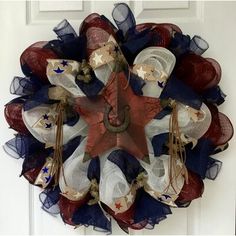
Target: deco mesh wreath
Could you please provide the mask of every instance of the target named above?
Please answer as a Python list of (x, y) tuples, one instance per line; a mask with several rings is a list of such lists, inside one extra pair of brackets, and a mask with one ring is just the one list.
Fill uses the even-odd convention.
[(22, 175), (32, 184), (45, 189), (40, 195), (43, 209), (52, 214), (60, 214), (65, 223), (76, 226), (83, 225), (87, 226), (92, 225), (96, 229), (111, 232), (111, 217), (116, 220), (119, 226), (127, 233), (129, 228), (135, 229), (152, 228), (171, 213), (171, 207), (186, 207), (195, 199), (201, 197), (204, 189), (203, 178), (215, 179), (221, 167), (222, 162), (210, 157), (227, 148), (228, 142), (233, 134), (233, 128), (228, 118), (218, 111), (217, 106), (223, 103), (225, 96), (218, 85), (221, 77), (221, 66), (213, 59), (200, 56), (208, 49), (208, 43), (199, 36), (190, 37), (183, 34), (178, 26), (171, 24), (144, 23), (136, 25), (134, 15), (125, 3), (116, 4), (112, 14), (118, 29), (104, 16), (94, 13), (88, 16), (81, 24), (78, 36), (66, 19), (53, 29), (59, 38), (48, 42), (37, 42), (26, 49), (19, 60), (25, 77), (14, 77), (11, 86), (11, 93), (20, 96), (7, 103), (5, 109), (5, 117), (11, 128), (18, 132), (13, 139), (4, 144), (5, 150), (15, 158), (23, 158)]

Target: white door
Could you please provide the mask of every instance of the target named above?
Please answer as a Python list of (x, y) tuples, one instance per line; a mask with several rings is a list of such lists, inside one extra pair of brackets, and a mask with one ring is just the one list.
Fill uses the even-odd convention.
[[(8, 129), (3, 116), (3, 105), (12, 98), (9, 93), (9, 85), (14, 75), (22, 75), (19, 64), (19, 58), (22, 51), (28, 46), (36, 41), (53, 39), (55, 35), (52, 31), (53, 26), (62, 19), (67, 18), (77, 30), (82, 19), (91, 12), (97, 12), (111, 18), (111, 13), (114, 1), (101, 2), (97, 1), (79, 1), (0, 1), (0, 20), (1, 24), (0, 49), (1, 84), (0, 88), (1, 100), (1, 117), (0, 121), (1, 133), (1, 145), (12, 137), (14, 132)], [(179, 25), (183, 32), (190, 35), (199, 34), (209, 42), (210, 46), (205, 55), (215, 58), (222, 65), (223, 73), (221, 87), (227, 94), (227, 101), (219, 108), (229, 116), (234, 124), (236, 124), (236, 116), (235, 103), (236, 99), (235, 84), (236, 43), (236, 2), (216, 1), (205, 2), (183, 1), (142, 1), (126, 1), (132, 8), (138, 22), (170, 22)], [(140, 232), (131, 230), (131, 234), (234, 234), (235, 226), (235, 195), (236, 177), (235, 173), (236, 161), (234, 154), (236, 150), (236, 143), (234, 138), (230, 144), (230, 148), (217, 156), (223, 163), (223, 168), (215, 182), (205, 180), (205, 191), (202, 199), (195, 200), (188, 209), (173, 209), (173, 214), (161, 223), (152, 231), (144, 230)], [(10, 158), (0, 148), (0, 190), (0, 234), (38, 234), (46, 235), (51, 234), (60, 235), (99, 234), (91, 229), (82, 227), (75, 230), (68, 225), (64, 225), (60, 217), (53, 217), (40, 209), (40, 204), (38, 198), (38, 189), (28, 185), (23, 178), (18, 178), (21, 168), (20, 162)], [(114, 222), (113, 227), (113, 234), (124, 234)]]

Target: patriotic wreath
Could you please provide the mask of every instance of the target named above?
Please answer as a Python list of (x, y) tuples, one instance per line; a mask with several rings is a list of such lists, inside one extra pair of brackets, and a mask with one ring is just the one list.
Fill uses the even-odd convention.
[(19, 133), (3, 146), (7, 153), (16, 158), (23, 158), (22, 175), (32, 184), (44, 189), (40, 195), (43, 209), (52, 214), (60, 214), (65, 223), (75, 226), (92, 226), (97, 230), (111, 231), (111, 218), (115, 219), (120, 227), (128, 233), (129, 228), (135, 229), (152, 228), (171, 213), (171, 207), (188, 207), (192, 200), (202, 196), (204, 187), (203, 178), (215, 180), (223, 163), (211, 156), (226, 149), (233, 134), (233, 128), (228, 117), (218, 111), (217, 106), (223, 103), (225, 96), (218, 85), (221, 78), (221, 66), (213, 59), (201, 56), (208, 48), (208, 43), (198, 35), (191, 37), (183, 34), (177, 25), (165, 23), (160, 24), (152, 23), (136, 24), (135, 19), (127, 4), (121, 3), (115, 5), (112, 14), (116, 27), (105, 16), (94, 13), (85, 18), (80, 27), (78, 35), (66, 19), (61, 22), (53, 29), (59, 38), (48, 42), (43, 41), (34, 43), (23, 52), (20, 58), (21, 67), (25, 77), (14, 77), (10, 87), (11, 93), (19, 96), (5, 105), (5, 117), (10, 127)]

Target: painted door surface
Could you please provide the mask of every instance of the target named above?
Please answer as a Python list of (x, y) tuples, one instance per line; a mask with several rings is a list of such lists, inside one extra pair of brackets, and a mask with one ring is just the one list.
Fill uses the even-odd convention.
[[(97, 12), (111, 18), (111, 12), (115, 1), (84, 1), (0, 1), (0, 20), (1, 24), (0, 47), (0, 60), (1, 76), (0, 97), (1, 117), (0, 121), (1, 133), (0, 137), (1, 145), (6, 141), (12, 138), (14, 132), (9, 129), (3, 117), (3, 105), (13, 97), (9, 93), (9, 85), (14, 75), (22, 75), (19, 64), (19, 58), (24, 49), (36, 41), (47, 40), (55, 38), (52, 28), (62, 19), (67, 18), (77, 30), (83, 18), (91, 12)], [(227, 102), (219, 108), (236, 124), (236, 112), (235, 105), (236, 97), (235, 86), (236, 48), (236, 2), (216, 1), (205, 2), (183, 1), (146, 1), (126, 1), (133, 10), (138, 23), (143, 22), (170, 22), (179, 25), (183, 32), (190, 35), (199, 34), (209, 42), (210, 47), (204, 56), (214, 57), (221, 65), (223, 69), (221, 87), (227, 94)], [(230, 144), (230, 148), (223, 153), (215, 156), (223, 161), (223, 167), (216, 181), (205, 180), (205, 191), (202, 198), (193, 202), (188, 209), (173, 209), (173, 214), (166, 220), (162, 222), (152, 231), (145, 230), (138, 232), (131, 229), (130, 234), (227, 234), (233, 235), (235, 228), (235, 196), (236, 176), (235, 172), (236, 164), (236, 143), (234, 138)], [(62, 235), (99, 234), (91, 229), (82, 227), (75, 229), (63, 223), (60, 217), (54, 217), (41, 210), (38, 198), (39, 190), (31, 186), (22, 178), (18, 177), (21, 170), (21, 162), (9, 157), (0, 148), (0, 201), (1, 205), (0, 212), (0, 234)], [(113, 226), (113, 234), (123, 234), (114, 221)]]

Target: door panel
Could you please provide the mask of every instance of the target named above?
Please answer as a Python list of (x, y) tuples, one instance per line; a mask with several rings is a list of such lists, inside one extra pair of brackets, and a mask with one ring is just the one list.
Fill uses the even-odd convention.
[[(221, 106), (221, 110), (228, 115), (235, 125), (236, 115), (235, 107), (236, 95), (234, 87), (235, 77), (236, 32), (235, 28), (236, 18), (236, 2), (223, 2), (165, 1), (146, 1), (126, 1), (133, 10), (138, 23), (145, 22), (170, 22), (179, 25), (183, 32), (190, 35), (199, 34), (209, 42), (210, 47), (204, 56), (215, 58), (221, 65), (223, 70), (221, 87), (227, 94), (227, 102)], [(97, 12), (111, 18), (111, 12), (115, 1), (55, 1), (29, 1), (0, 1), (0, 19), (2, 23), (2, 32), (0, 40), (1, 78), (4, 82), (0, 88), (1, 96), (1, 116), (3, 117), (3, 105), (12, 98), (9, 93), (9, 85), (14, 75), (21, 75), (19, 60), (20, 55), (25, 48), (36, 41), (53, 39), (55, 36), (51, 29), (62, 19), (67, 18), (77, 30), (83, 18), (92, 12)], [(236, 165), (236, 160), (233, 154), (236, 152), (236, 146), (235, 139), (232, 139), (228, 150), (216, 156), (223, 161), (223, 167), (216, 181), (206, 180), (203, 198), (194, 201), (188, 209), (173, 209), (173, 214), (166, 220), (162, 222), (152, 231), (147, 230), (139, 231), (130, 230), (130, 234), (234, 234), (235, 216), (235, 194), (236, 178), (234, 169)], [(0, 200), (2, 207), (0, 214), (0, 234), (51, 234), (60, 235), (99, 234), (90, 228), (81, 227), (76, 229), (67, 225), (64, 225), (60, 217), (54, 217), (41, 210), (40, 203), (38, 199), (39, 190), (27, 184), (23, 178), (18, 178), (21, 168), (19, 161), (10, 158), (0, 149), (2, 159), (0, 165), (1, 191)], [(0, 121), (2, 126), (1, 144), (12, 137), (13, 131), (8, 129), (6, 123), (2, 117)], [(124, 234), (114, 222), (113, 227), (113, 234)]]

